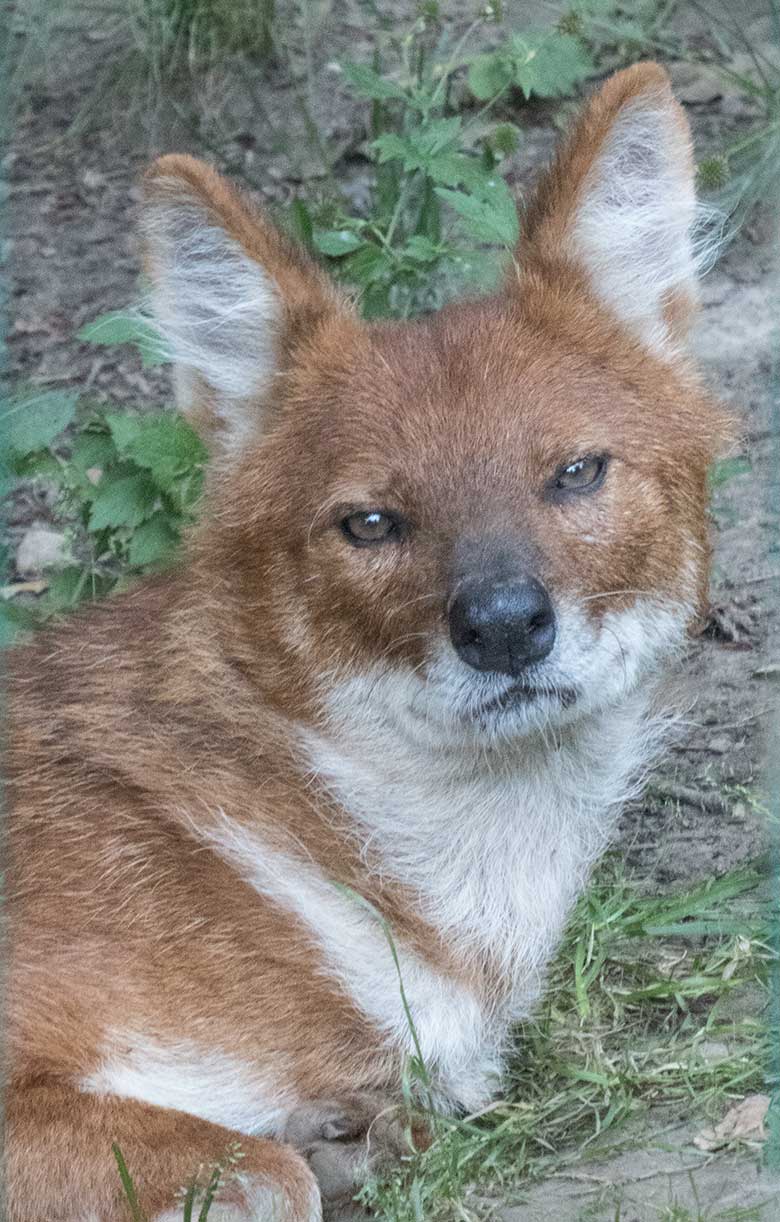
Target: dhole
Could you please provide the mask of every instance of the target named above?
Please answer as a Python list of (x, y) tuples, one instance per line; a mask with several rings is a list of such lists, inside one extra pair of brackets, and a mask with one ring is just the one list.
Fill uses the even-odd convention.
[(653, 683), (702, 609), (707, 579), (706, 468), (726, 435), (725, 417), (703, 391), (683, 348), (696, 291), (694, 172), (687, 124), (661, 68), (644, 63), (612, 77), (586, 107), (525, 212), (524, 237), (502, 290), (413, 323), (364, 324), (318, 269), (209, 167), (186, 156), (165, 156), (148, 171), (142, 229), (158, 319), (175, 364), (178, 401), (207, 437), (214, 456), (203, 516), (180, 568), (42, 634), (10, 656), (10, 851), (6, 1202), (11, 1222), (125, 1218), (111, 1142), (118, 1142), (152, 1220), (179, 1217), (181, 1185), (238, 1140), (244, 1153), (210, 1217), (308, 1222), (321, 1216), (321, 1199), (349, 1198), (370, 1127), (378, 1145), (397, 1146), (389, 1116), (413, 1041), (381, 915), (392, 932), (403, 984), (438, 1108), (476, 1110), (499, 1088), (510, 1026), (532, 1008), (569, 909), (614, 828), (618, 809), (647, 756)]

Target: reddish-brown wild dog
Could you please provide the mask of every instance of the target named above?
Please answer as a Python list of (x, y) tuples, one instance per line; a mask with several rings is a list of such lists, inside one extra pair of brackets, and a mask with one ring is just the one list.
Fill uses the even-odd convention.
[(649, 711), (654, 680), (702, 608), (707, 576), (705, 471), (725, 435), (724, 416), (702, 390), (683, 347), (696, 292), (695, 204), (689, 131), (661, 68), (645, 63), (613, 76), (587, 106), (526, 211), (523, 240), (502, 290), (413, 323), (365, 324), (318, 270), (209, 167), (186, 156), (162, 157), (147, 174), (143, 229), (158, 321), (175, 365), (178, 402), (206, 435), (214, 456), (204, 512), (181, 567), (43, 634), (11, 655), (11, 851), (7, 1191), (10, 1222), (125, 1218), (111, 1144), (118, 1142), (154, 1222), (178, 1217), (181, 1185), (238, 1139), (245, 1154), (210, 1215), (216, 1222), (311, 1222), (321, 1216), (320, 1198), (349, 1197), (370, 1122), (395, 1102), (412, 1039), (378, 909), (393, 930), (406, 994), (439, 1108), (478, 1109), (499, 1088), (509, 1027), (532, 1007), (567, 914), (609, 836), (654, 735)]

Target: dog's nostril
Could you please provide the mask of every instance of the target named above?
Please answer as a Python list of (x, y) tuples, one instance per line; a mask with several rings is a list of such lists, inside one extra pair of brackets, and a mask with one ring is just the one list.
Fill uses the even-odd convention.
[(449, 624), (452, 643), (463, 661), (476, 670), (518, 675), (529, 665), (540, 661), (550, 653), (555, 637), (555, 614), (548, 593), (540, 583), (531, 577), (512, 583), (501, 581), (490, 583), (482, 579), (461, 588), (449, 609)]
[(546, 612), (540, 612), (532, 616), (528, 623), (529, 632), (534, 633), (545, 629), (551, 624), (551, 615)]

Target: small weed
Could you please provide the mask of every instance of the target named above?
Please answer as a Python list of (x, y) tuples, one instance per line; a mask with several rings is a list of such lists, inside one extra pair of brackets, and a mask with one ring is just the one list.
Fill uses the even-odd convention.
[[(227, 1149), (223, 1157), (205, 1169), (199, 1168), (181, 1194), (182, 1222), (207, 1222), (211, 1208), (222, 1185), (235, 1174), (243, 1154), (239, 1143), (232, 1143)], [(141, 1205), (137, 1188), (127, 1166), (120, 1146), (114, 1142), (112, 1148), (124, 1194), (129, 1207), (132, 1222), (148, 1222), (148, 1216)]]
[(273, 51), (273, 32), (275, 16), (275, 0), (231, 0), (228, 5), (221, 0), (133, 0), (129, 7), (137, 47), (146, 60), (150, 71), (161, 81), (174, 78), (184, 70), (205, 63), (211, 63), (223, 55), (238, 51), (251, 57), (265, 58)]
[[(625, 1145), (622, 1123), (656, 1105), (676, 1102), (715, 1116), (729, 1097), (738, 1097), (761, 1085), (766, 1035), (758, 1018), (729, 1018), (726, 1001), (735, 990), (751, 985), (763, 991), (769, 953), (764, 943), (762, 903), (754, 894), (761, 877), (759, 871), (742, 870), (674, 896), (641, 896), (610, 860), (578, 906), (537, 1017), (521, 1028), (507, 1096), (479, 1115), (460, 1120), (441, 1116), (434, 1143), (384, 1181), (370, 1183), (361, 1196), (385, 1222), (479, 1218), (490, 1205), (479, 1205), (479, 1195), (508, 1196), (522, 1183), (542, 1179), (588, 1158), (603, 1157)], [(714, 1061), (705, 1052), (716, 1041), (728, 1050)]]
[[(732, 232), (736, 231), (755, 203), (761, 200), (774, 201), (780, 181), (780, 0), (767, 0), (765, 12), (753, 11), (754, 22), (764, 16), (768, 27), (766, 41), (752, 43), (743, 23), (727, 4), (706, 5), (706, 13), (719, 53), (717, 65), (727, 83), (736, 87), (754, 106), (757, 115), (749, 132), (724, 146), (718, 153), (702, 160), (698, 169), (701, 186), (715, 194), (732, 217)], [(699, 0), (692, 0), (693, 7), (704, 13), (705, 7)]]
[(174, 555), (184, 528), (192, 521), (201, 490), (206, 453), (202, 443), (184, 419), (170, 410), (136, 414), (79, 406), (76, 396), (56, 391), (37, 395), (20, 395), (5, 406), (8, 479), (44, 480), (58, 488), (57, 515), (68, 525), (73, 536), (73, 560), (51, 577), (46, 595), (33, 612), (0, 602), (0, 638), (5, 643), (20, 628), (34, 626), (35, 621), (76, 605), (81, 599), (105, 596), (125, 575), (165, 565)]
[[(487, 123), (488, 113), (514, 91), (528, 97), (557, 97), (568, 93), (596, 69), (581, 39), (556, 28), (507, 35), (492, 52), (473, 55), (467, 49), (476, 29), (498, 11), (488, 6), (488, 14), (476, 19), (446, 56), (430, 51), (430, 27), (436, 16), (422, 15), (405, 39), (391, 43), (384, 60), (378, 48), (372, 65), (345, 63), (342, 71), (353, 92), (371, 102), (369, 155), (373, 163), (370, 203), (360, 216), (338, 203), (318, 216), (301, 200), (293, 208), (291, 221), (297, 237), (332, 262), (336, 276), (358, 290), (364, 315), (406, 317), (439, 307), (464, 282), (491, 288), (499, 273), (501, 258), (513, 249), (519, 235), (516, 203), (500, 172), (501, 161), (514, 151), (522, 134), (511, 122)], [(480, 105), (467, 119), (452, 103), (454, 79), (465, 70), (472, 98)]]
[(750, 459), (746, 454), (717, 460), (713, 465), (708, 475), (708, 485), (711, 492), (729, 483), (738, 476), (748, 473), (753, 469)]

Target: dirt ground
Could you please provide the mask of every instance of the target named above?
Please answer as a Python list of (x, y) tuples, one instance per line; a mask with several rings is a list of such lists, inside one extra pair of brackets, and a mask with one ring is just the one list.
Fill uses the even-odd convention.
[[(628, 862), (649, 889), (715, 875), (757, 855), (767, 845), (764, 733), (778, 702), (778, 519), (772, 508), (772, 481), (777, 479), (780, 444), (773, 432), (772, 366), (780, 354), (777, 214), (767, 207), (752, 218), (705, 281), (695, 345), (712, 389), (733, 408), (742, 437), (734, 452), (748, 456), (751, 468), (716, 490), (713, 506), (713, 617), (706, 634), (695, 641), (673, 687), (681, 718), (677, 739), (653, 775), (647, 796), (624, 814), (621, 844)], [(79, 29), (67, 35), (68, 56), (53, 56), (48, 81), (27, 89), (4, 170), (10, 191), (5, 224), (11, 284), (10, 372), (13, 379), (39, 386), (72, 388), (97, 399), (142, 406), (168, 399), (166, 375), (142, 369), (131, 351), (95, 348), (74, 338), (79, 327), (102, 312), (123, 307), (136, 298), (139, 263), (134, 231), (138, 176), (153, 153), (172, 149), (207, 152), (182, 125), (141, 113), (130, 123), (115, 114), (79, 135), (67, 129), (89, 96), (102, 51), (100, 41)], [(665, 1115), (661, 1137), (643, 1140), (643, 1149), (585, 1169), (588, 1176), (545, 1183), (503, 1215), (507, 1222), (619, 1217), (624, 1222), (660, 1217), (674, 1200), (699, 1210), (761, 1204), (780, 1190), (759, 1173), (751, 1155), (708, 1163), (694, 1153), (685, 1121), (671, 1129)], [(275, 124), (291, 113), (292, 85), (280, 68), (265, 85), (264, 104), (272, 114), (268, 122), (249, 126), (242, 154), (266, 201), (288, 200), (300, 187), (300, 157), (291, 151), (301, 135), (295, 128), (280, 142)], [(345, 150), (336, 170), (358, 194), (366, 167), (360, 156), (361, 119), (340, 91), (338, 74), (327, 66), (346, 44), (358, 58), (363, 32), (341, 23), (320, 65), (319, 108), (326, 138)], [(754, 114), (738, 93), (676, 68), (676, 78), (689, 113), (699, 153), (715, 150), (728, 135), (748, 130)], [(555, 141), (551, 109), (536, 107), (517, 118), (526, 134), (511, 174), (520, 191)], [(46, 493), (28, 490), (16, 500), (9, 531), (18, 544), (32, 525), (52, 525)], [(780, 1217), (780, 1203), (766, 1205), (763, 1218)]]

